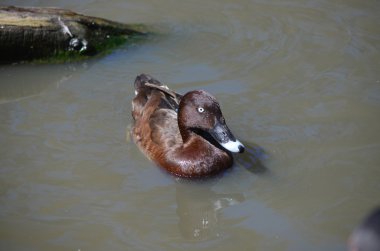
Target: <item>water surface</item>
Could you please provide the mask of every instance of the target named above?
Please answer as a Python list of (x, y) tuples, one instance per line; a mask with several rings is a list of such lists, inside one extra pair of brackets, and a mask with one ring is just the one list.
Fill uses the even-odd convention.
[[(162, 34), (141, 45), (121, 48), (106, 56), (83, 62), (60, 65), (22, 65), (0, 66), (0, 250), (293, 250), (345, 250), (345, 243), (350, 232), (367, 212), (379, 203), (380, 179), (380, 1), (308, 1), (304, 0), (282, 1), (239, 0), (235, 1), (125, 1), (66, 1), (55, 1), (53, 5), (118, 21), (152, 24)], [(144, 157), (126, 135), (130, 122), (130, 103), (133, 96), (132, 82), (142, 72), (149, 73), (179, 92), (203, 88), (218, 98), (230, 129), (249, 148), (245, 155), (236, 156), (236, 163), (232, 169), (210, 180), (191, 182), (176, 179), (162, 171)], [(0, 1), (4, 4), (31, 6), (52, 6), (51, 1), (16, 1)]]

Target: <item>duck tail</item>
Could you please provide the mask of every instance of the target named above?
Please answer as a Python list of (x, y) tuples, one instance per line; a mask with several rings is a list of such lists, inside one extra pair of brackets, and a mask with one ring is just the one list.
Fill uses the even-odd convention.
[(160, 91), (169, 97), (170, 102), (175, 106), (179, 106), (178, 105), (182, 97), (183, 96), (171, 90), (165, 85), (164, 85), (160, 82), (149, 75), (147, 74), (141, 74), (136, 77), (134, 85), (135, 87), (135, 95), (138, 96), (139, 94), (143, 96), (147, 96), (152, 90), (156, 90)]
[(145, 88), (147, 83), (159, 86), (162, 86), (161, 82), (160, 82), (149, 75), (147, 74), (141, 74), (137, 76), (135, 80), (134, 85), (136, 92), (138, 92), (142, 89)]

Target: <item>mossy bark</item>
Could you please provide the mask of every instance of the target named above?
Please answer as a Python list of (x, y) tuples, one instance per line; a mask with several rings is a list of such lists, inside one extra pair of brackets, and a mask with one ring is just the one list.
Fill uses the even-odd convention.
[(22, 61), (38, 60), (58, 62), (77, 60), (108, 51), (116, 46), (129, 41), (136, 41), (136, 38), (140, 38), (147, 34), (143, 25), (131, 25), (115, 22), (100, 18), (82, 15), (68, 10), (56, 8), (24, 8), (9, 6), (7, 7), (0, 7), (0, 63), (8, 63)]

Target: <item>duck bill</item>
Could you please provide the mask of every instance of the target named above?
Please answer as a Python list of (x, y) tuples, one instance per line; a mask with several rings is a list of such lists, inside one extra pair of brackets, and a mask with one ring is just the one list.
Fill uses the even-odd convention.
[(212, 128), (209, 132), (211, 135), (222, 147), (231, 152), (237, 153), (241, 153), (244, 152), (245, 147), (242, 143), (235, 138), (229, 129), (226, 124), (223, 124), (219, 122), (217, 122), (213, 129)]

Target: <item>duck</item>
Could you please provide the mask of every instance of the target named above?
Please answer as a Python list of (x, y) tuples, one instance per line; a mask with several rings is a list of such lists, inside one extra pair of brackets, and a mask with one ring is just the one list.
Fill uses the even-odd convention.
[(148, 74), (139, 74), (134, 81), (135, 95), (132, 101), (132, 111), (133, 125), (131, 131), (132, 139), (146, 157), (165, 170), (175, 176), (187, 178), (199, 178), (212, 176), (229, 168), (233, 165), (233, 153), (243, 153), (245, 148), (243, 144), (235, 138), (227, 125), (219, 104), (214, 96), (203, 90), (193, 90), (182, 95), (175, 92)]

